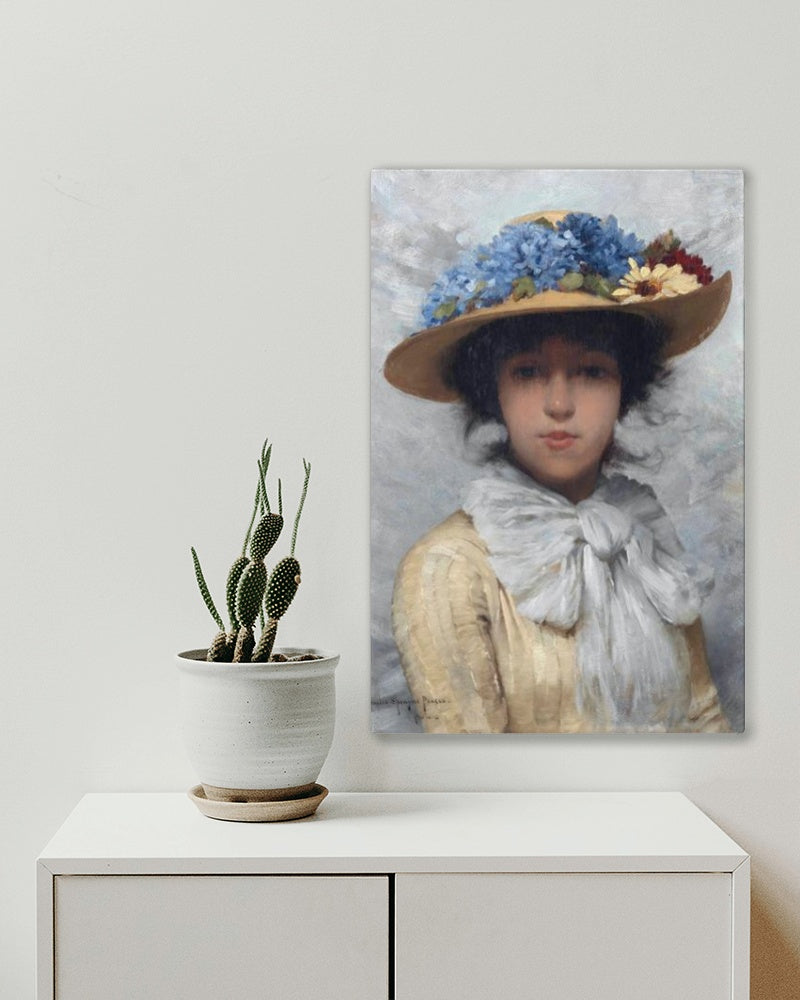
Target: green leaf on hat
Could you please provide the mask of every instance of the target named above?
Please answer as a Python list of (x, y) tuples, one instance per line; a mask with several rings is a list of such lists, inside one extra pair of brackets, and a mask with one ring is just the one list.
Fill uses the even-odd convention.
[(484, 279), (476, 283), (474, 293), (466, 303), (465, 308), (465, 312), (473, 312), (479, 307), (480, 295), (487, 286), (487, 283)]
[(589, 293), (608, 298), (613, 298), (614, 285), (608, 279), (592, 273), (583, 276), (583, 286)]
[(436, 320), (444, 321), (450, 318), (456, 310), (458, 300), (455, 297), (444, 302), (434, 311), (433, 316)]
[(556, 230), (556, 225), (550, 220), (543, 216), (538, 218), (533, 219), (534, 224), (540, 225), (548, 228), (552, 230)]
[(518, 301), (523, 298), (535, 296), (537, 292), (533, 278), (529, 275), (524, 276), (516, 279), (512, 282), (512, 297), (514, 301)]
[(579, 290), (584, 284), (584, 275), (579, 272), (571, 272), (566, 274), (560, 279), (558, 283), (560, 290), (567, 292)]

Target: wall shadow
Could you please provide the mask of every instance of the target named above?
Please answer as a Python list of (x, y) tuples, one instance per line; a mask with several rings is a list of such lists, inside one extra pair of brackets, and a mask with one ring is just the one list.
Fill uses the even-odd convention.
[(765, 899), (754, 889), (751, 902), (751, 1000), (800, 1000), (800, 943), (790, 941), (777, 925)]

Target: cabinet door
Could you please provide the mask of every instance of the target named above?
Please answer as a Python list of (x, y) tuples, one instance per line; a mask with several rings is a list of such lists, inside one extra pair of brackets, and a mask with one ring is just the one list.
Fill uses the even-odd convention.
[(58, 876), (55, 881), (55, 1000), (213, 1000), (231, 998), (296, 1000), (314, 998), (373, 1000), (387, 997), (389, 896), (387, 876)]
[(499, 997), (538, 1000), (681, 1000), (692, 997), (708, 1000), (731, 1000), (731, 882), (729, 874), (707, 874), (486, 874), (398, 875), (396, 882), (396, 1000), (495, 1000)]

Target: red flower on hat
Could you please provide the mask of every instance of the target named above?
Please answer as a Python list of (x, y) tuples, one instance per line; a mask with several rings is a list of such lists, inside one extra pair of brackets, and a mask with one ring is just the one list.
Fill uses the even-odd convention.
[(677, 248), (665, 254), (660, 261), (669, 267), (676, 264), (680, 265), (684, 273), (695, 274), (700, 285), (706, 285), (712, 283), (712, 269), (706, 265), (700, 256), (688, 254), (682, 248)]

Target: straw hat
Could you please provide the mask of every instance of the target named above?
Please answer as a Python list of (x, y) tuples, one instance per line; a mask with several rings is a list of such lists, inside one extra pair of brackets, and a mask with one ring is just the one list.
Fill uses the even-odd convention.
[(488, 245), (480, 247), (440, 277), (432, 288), (422, 312), (428, 325), (404, 340), (389, 353), (384, 368), (385, 378), (394, 386), (409, 394), (436, 401), (456, 401), (459, 395), (443, 381), (442, 364), (452, 348), (468, 334), (499, 319), (541, 313), (608, 310), (631, 312), (657, 318), (666, 330), (665, 359), (682, 354), (705, 340), (721, 321), (731, 296), (731, 272), (713, 281), (709, 267), (697, 256), (688, 254), (671, 231), (656, 238), (647, 247), (635, 234), (622, 232), (613, 215), (604, 220), (586, 213), (550, 211), (526, 215), (510, 221)]

